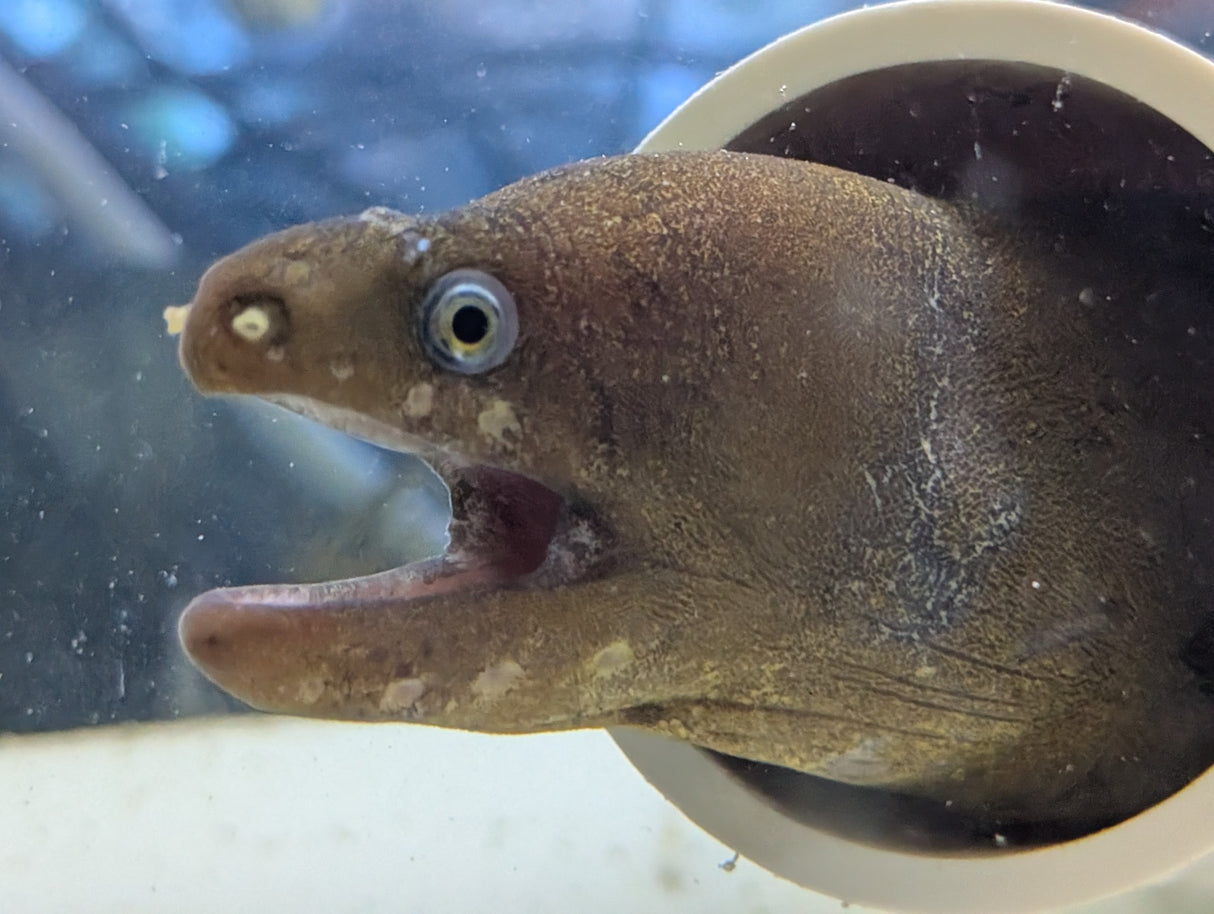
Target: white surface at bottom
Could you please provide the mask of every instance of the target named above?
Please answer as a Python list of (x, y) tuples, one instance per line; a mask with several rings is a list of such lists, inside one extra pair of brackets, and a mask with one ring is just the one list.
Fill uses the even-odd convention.
[[(771, 912), (840, 912), (840, 902), (800, 889), (741, 859), (731, 872), (722, 867), (733, 853), (701, 831), (649, 787), (602, 731), (527, 737), (491, 737), (412, 726), (334, 724), (250, 716), (163, 724), (102, 728), (42, 736), (0, 736), (0, 912), (173, 912), (374, 914), (378, 912), (578, 912)], [(1184, 882), (1081, 909), (1090, 914), (1209, 910), (1209, 887), (1191, 872)]]
[(733, 853), (701, 832), (649, 787), (602, 731), (528, 737), (489, 737), (420, 727), (321, 723), (249, 717), (95, 729), (38, 737), (0, 737), (0, 912), (320, 912), (681, 912), (837, 912), (841, 905), (770, 876), (742, 859), (731, 873), (720, 867)]

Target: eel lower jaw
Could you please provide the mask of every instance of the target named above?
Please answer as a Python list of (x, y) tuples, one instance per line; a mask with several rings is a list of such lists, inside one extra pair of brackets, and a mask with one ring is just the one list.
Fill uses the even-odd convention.
[[(586, 578), (602, 563), (610, 538), (599, 517), (583, 507), (575, 511), (559, 493), (521, 474), (488, 465), (463, 465), (454, 460), (434, 461), (451, 495), (450, 543), (446, 553), (366, 576), (312, 584), (276, 584), (218, 588), (201, 594), (187, 606), (179, 620), (179, 638), (189, 659), (215, 684), (249, 704), (265, 710), (347, 717), (340, 709), (299, 707), (297, 680), (308, 655), (323, 652), (351, 654), (350, 620), (358, 615), (409, 616), (408, 632), (450, 624), (446, 607), (453, 601), (475, 603), (479, 596), (506, 589), (554, 588)], [(435, 453), (428, 443), (367, 417), (300, 398), (265, 398), (339, 430), (395, 450)], [(383, 644), (384, 652), (401, 651), (400, 667), (409, 665), (418, 645)], [(388, 618), (373, 622), (383, 634), (398, 630)]]

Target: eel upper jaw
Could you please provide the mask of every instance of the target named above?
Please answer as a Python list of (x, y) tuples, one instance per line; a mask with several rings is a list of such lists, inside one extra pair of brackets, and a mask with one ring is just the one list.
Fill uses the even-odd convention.
[(227, 689), (233, 672), (226, 669), (224, 641), (249, 616), (260, 611), (308, 610), (313, 616), (336, 615), (345, 610), (373, 608), (388, 611), (432, 597), (505, 588), (556, 587), (586, 578), (602, 566), (612, 539), (603, 519), (584, 505), (572, 506), (561, 494), (522, 474), (485, 464), (469, 464), (414, 435), (369, 416), (296, 395), (262, 395), (262, 399), (379, 446), (425, 457), (444, 481), (451, 495), (452, 509), (448, 548), (443, 554), (366, 576), (312, 584), (276, 584), (218, 588), (199, 595), (186, 607), (179, 621), (179, 637), (188, 656), (207, 676)]

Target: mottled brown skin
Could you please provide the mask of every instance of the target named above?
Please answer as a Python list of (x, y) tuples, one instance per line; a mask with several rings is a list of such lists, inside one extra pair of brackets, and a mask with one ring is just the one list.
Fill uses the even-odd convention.
[[(1084, 279), (944, 204), (859, 176), (805, 163), (719, 152), (624, 157), (574, 165), (515, 184), (445, 216), (336, 219), (274, 234), (219, 262), (204, 276), (181, 341), (182, 363), (206, 393), (308, 396), (426, 440), (422, 452), (452, 480), (482, 464), (523, 472), (565, 498), (558, 525), (579, 517), (597, 533), (598, 550), (582, 558), (579, 581), (553, 586), (545, 568), (504, 586), (431, 594), (364, 606), (339, 587), (308, 607), (238, 606), (228, 590), (200, 596), (181, 623), (186, 649), (214, 681), (258, 708), (324, 717), (406, 720), (502, 733), (633, 724), (739, 756), (952, 802), (955, 809), (998, 819), (1115, 821), (1177, 790), (1214, 758), (1214, 716), (1189, 650), (1208, 608), (1209, 455), (1183, 424), (1201, 378), (1144, 393), (1125, 342), (1084, 305)], [(415, 309), (431, 282), (456, 267), (475, 267), (496, 275), (517, 299), (521, 336), (509, 361), (482, 377), (464, 377), (435, 369), (419, 345)], [(231, 316), (248, 301), (278, 302), (267, 338), (251, 344), (230, 331)], [(477, 426), (496, 401), (509, 403), (519, 426), (497, 440)], [(408, 396), (422, 382), (433, 386), (432, 409), (419, 418)], [(459, 494), (453, 537), (478, 540), (475, 522), (461, 533)]]

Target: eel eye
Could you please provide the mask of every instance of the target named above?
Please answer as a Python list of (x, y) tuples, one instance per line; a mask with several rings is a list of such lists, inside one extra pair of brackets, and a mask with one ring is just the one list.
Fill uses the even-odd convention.
[(423, 347), (429, 357), (439, 367), (463, 374), (479, 374), (501, 365), (511, 353), (518, 336), (517, 312), (512, 296), (502, 283), (487, 273), (470, 269), (459, 269), (445, 274), (432, 284), (422, 304), (420, 314), (420, 330)]

